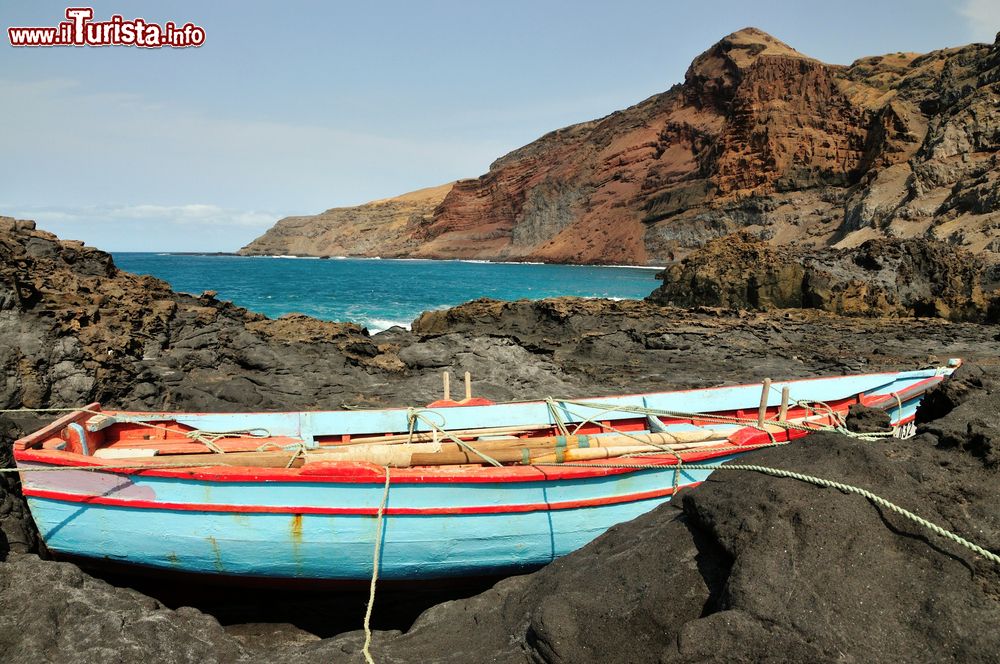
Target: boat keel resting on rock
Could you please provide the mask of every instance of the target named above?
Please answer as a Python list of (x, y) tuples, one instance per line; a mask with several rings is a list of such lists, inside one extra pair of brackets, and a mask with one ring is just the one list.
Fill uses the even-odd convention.
[(152, 573), (169, 571), (213, 575), (231, 580), (278, 582), (310, 581), (367, 582), (372, 576), (376, 533), (381, 533), (380, 580), (403, 581), (514, 573), (539, 567), (590, 542), (613, 525), (634, 518), (669, 500), (678, 489), (703, 482), (714, 466), (761, 447), (784, 444), (816, 430), (841, 429), (848, 409), (855, 404), (884, 409), (897, 429), (912, 421), (921, 396), (952, 373), (958, 362), (940, 368), (613, 397), (408, 409), (233, 414), (106, 412), (97, 403), (78, 410), (15, 442), (15, 456), (30, 510), (49, 551), (90, 564), (113, 563)]

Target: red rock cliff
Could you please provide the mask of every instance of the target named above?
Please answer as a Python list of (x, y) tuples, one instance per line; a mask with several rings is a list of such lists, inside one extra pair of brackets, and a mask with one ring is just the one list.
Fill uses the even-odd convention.
[[(998, 183), (1000, 47), (982, 44), (918, 55), (899, 53), (862, 59), (849, 66), (828, 65), (803, 55), (762, 31), (748, 28), (727, 36), (693, 61), (681, 85), (604, 118), (557, 130), (497, 160), (486, 174), (439, 190), (443, 197), (434, 208), (384, 228), (360, 207), (365, 244), (348, 226), (339, 229), (337, 251), (370, 255), (608, 263), (660, 263), (678, 257), (712, 238), (747, 229), (780, 244), (855, 246), (878, 235), (930, 236), (998, 256), (1000, 250), (1000, 187)], [(283, 253), (273, 230), (244, 249), (244, 253)], [(329, 253), (319, 240), (308, 253)], [(298, 238), (296, 254), (311, 243)], [(312, 226), (308, 218), (299, 218), (297, 225)]]

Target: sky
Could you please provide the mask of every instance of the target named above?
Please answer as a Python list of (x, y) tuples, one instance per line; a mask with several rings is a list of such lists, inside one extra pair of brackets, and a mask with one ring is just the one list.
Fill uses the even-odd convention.
[(356, 2), (287, 0), (129, 1), (91, 3), (97, 21), (119, 14), (158, 23), (193, 23), (206, 29), (204, 46), (185, 49), (110, 47), (13, 48), (6, 37), (7, 26), (56, 26), (68, 5), (44, 0), (0, 0), (0, 215), (36, 220), (41, 228), (111, 251), (235, 251), (284, 216), (315, 213), (485, 173), (494, 159), (554, 129), (602, 116), (680, 83), (691, 60), (723, 36), (746, 26), (760, 27), (803, 53), (830, 63), (847, 64), (860, 57), (898, 51), (921, 52), (978, 41), (991, 43), (1000, 27), (1000, 0), (775, 1), (561, 0), (413, 0)]

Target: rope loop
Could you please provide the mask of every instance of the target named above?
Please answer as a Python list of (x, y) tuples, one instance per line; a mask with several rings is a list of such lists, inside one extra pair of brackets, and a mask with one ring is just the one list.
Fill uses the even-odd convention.
[[(437, 435), (440, 435), (456, 444), (468, 453), (479, 457), (491, 465), (499, 468), (503, 465), (497, 460), (464, 441), (445, 429), (447, 422), (443, 414), (437, 411), (426, 409), (418, 409), (410, 407), (407, 412), (408, 426), (408, 443), (412, 442), (416, 422), (420, 421), (430, 428), (437, 443)], [(430, 420), (424, 413), (436, 415), (442, 419), (440, 425)]]

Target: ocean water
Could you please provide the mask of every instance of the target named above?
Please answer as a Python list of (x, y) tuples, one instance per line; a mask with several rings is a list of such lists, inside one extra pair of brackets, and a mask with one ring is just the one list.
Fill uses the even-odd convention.
[(175, 290), (196, 294), (215, 289), (219, 297), (274, 318), (294, 311), (327, 320), (357, 322), (374, 333), (395, 325), (407, 327), (422, 311), (446, 308), (481, 297), (508, 300), (571, 296), (641, 300), (656, 288), (655, 270), (646, 268), (497, 263), (457, 261), (353, 259), (310, 259), (271, 257), (201, 256), (142, 253), (116, 253), (113, 258), (120, 268), (133, 273), (152, 275), (168, 282)]

